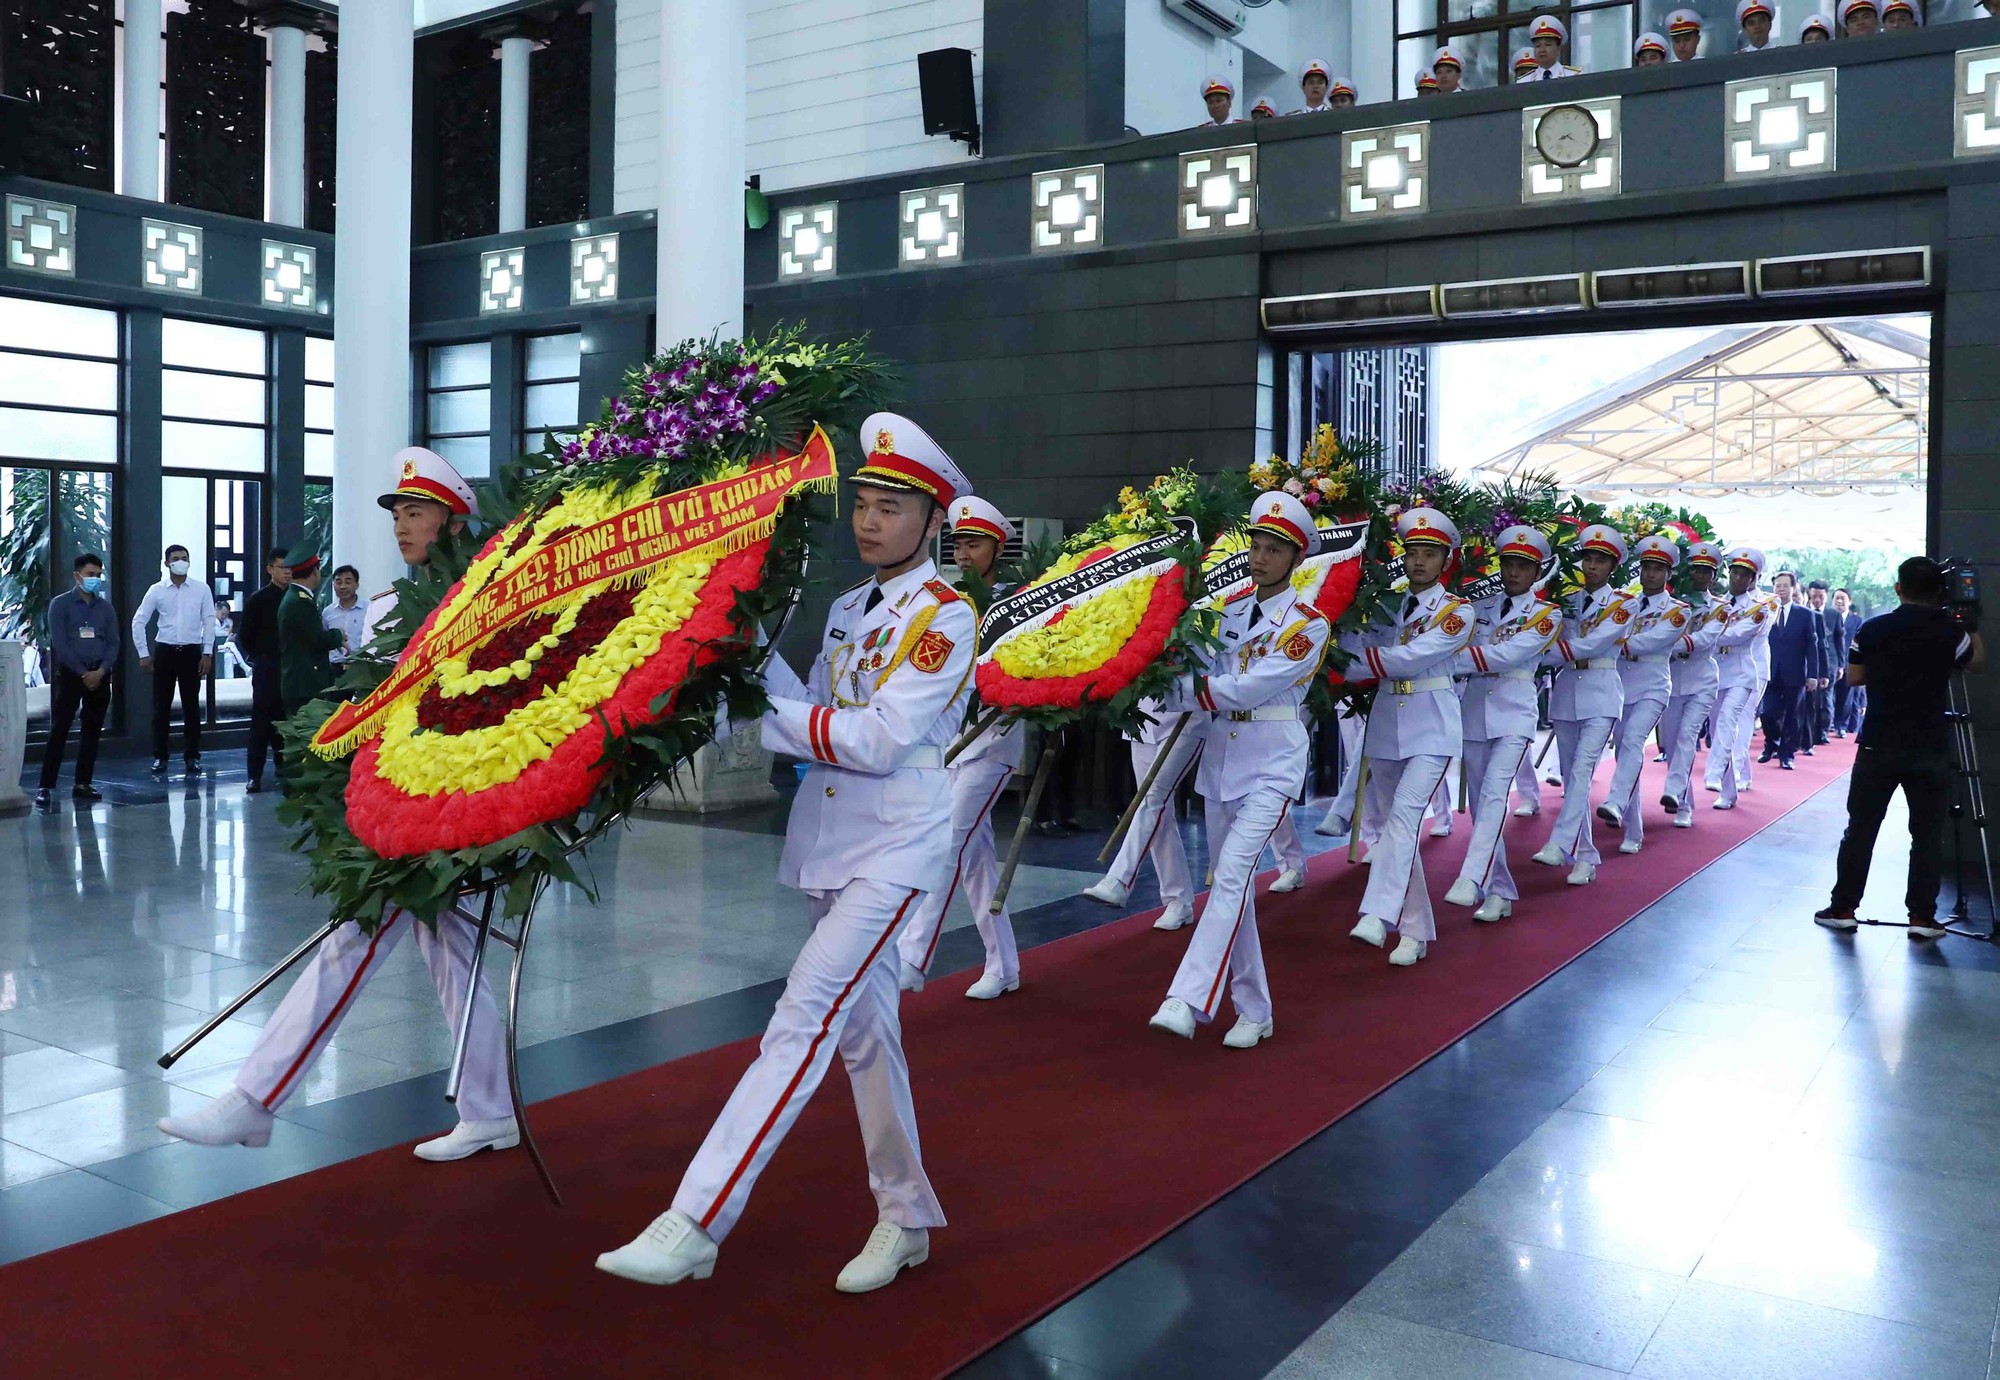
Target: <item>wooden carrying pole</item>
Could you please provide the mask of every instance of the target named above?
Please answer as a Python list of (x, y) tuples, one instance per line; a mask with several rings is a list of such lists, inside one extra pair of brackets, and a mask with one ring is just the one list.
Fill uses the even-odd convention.
[(1350, 840), (1347, 852), (1348, 863), (1355, 863), (1359, 861), (1360, 825), (1365, 808), (1365, 794), (1368, 782), (1369, 762), (1364, 751), (1360, 756), (1350, 828)]
[(1050, 734), (1042, 750), (999, 881), (988, 914), (999, 915), (1003, 910), (1024, 842), (1055, 759), (1058, 743), (1056, 735)]
[(1158, 752), (1145, 778), (1118, 822), (1108, 842), (1097, 857), (1098, 863), (1105, 863), (1113, 856), (1121, 845), (1142, 803), (1147, 797), (1190, 717), (1189, 713), (1182, 713)]
[(997, 708), (986, 712), (958, 740), (953, 743), (943, 758), (943, 765), (948, 767), (966, 750), (1000, 717), (1001, 711)]

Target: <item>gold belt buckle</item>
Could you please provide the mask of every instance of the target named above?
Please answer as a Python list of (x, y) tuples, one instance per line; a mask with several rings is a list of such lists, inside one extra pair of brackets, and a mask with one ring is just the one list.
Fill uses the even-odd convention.
[(1406, 696), (1414, 693), (1414, 680), (1400, 679), (1391, 682), (1391, 688), (1393, 693)]
[(1253, 715), (1251, 711), (1239, 710), (1229, 712), (1228, 717), (1229, 722), (1243, 723), (1252, 721)]

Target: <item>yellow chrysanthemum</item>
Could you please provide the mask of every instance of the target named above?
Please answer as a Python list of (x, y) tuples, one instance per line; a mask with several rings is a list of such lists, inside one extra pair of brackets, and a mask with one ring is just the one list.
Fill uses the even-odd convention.
[(1096, 669), (1116, 655), (1132, 637), (1150, 604), (1156, 576), (1129, 580), (1072, 607), (1064, 619), (1004, 641), (995, 651), (994, 660), (1008, 675), (1021, 679), (1046, 679), (1080, 675)]

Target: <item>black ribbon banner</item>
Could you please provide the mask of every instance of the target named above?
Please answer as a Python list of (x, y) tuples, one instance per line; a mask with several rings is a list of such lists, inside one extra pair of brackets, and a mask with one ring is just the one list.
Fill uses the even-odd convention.
[(1176, 516), (1173, 530), (1126, 548), (1048, 583), (1031, 586), (993, 602), (980, 626), (980, 647), (989, 650), (1002, 638), (1045, 613), (1171, 556), (1177, 546), (1198, 537), (1194, 520)]
[[(1457, 592), (1457, 596), (1469, 603), (1477, 603), (1504, 593), (1498, 570), (1462, 584)], [(1537, 582), (1537, 589), (1554, 574), (1558, 563), (1553, 555), (1542, 563)]]

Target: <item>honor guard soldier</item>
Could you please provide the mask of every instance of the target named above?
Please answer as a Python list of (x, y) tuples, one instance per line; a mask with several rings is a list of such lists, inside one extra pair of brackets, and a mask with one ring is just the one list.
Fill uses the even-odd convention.
[(1616, 764), (1606, 801), (1596, 814), (1625, 833), (1619, 852), (1634, 855), (1643, 847), (1643, 812), (1639, 807), (1640, 782), (1651, 736), (1660, 723), (1671, 692), (1671, 656), (1692, 650), (1693, 619), (1687, 606), (1672, 595), (1666, 586), (1679, 560), (1679, 545), (1671, 538), (1657, 533), (1640, 539), (1633, 548), (1639, 563), (1640, 595), (1629, 602), (1632, 613), (1618, 666), (1624, 703), (1614, 738)]
[[(991, 812), (1020, 764), (1024, 731), (1016, 720), (997, 719), (945, 769), (951, 788), (951, 850), (955, 870), (945, 888), (927, 893), (898, 941), (905, 990), (922, 990), (951, 901), (962, 888), (985, 948), (985, 969), (965, 994), (972, 999), (991, 1000), (1020, 986), (1018, 951), (1009, 913), (989, 914), (999, 877)], [(1015, 534), (1013, 525), (992, 502), (964, 493), (950, 504), (955, 564), (992, 586), (1000, 551)], [(967, 720), (978, 718), (976, 703)], [(1006, 591), (994, 585), (995, 598)]]
[[(1153, 928), (1168, 932), (1193, 922), (1193, 887), (1186, 853), (1172, 804), (1205, 739), (1208, 715), (1201, 711), (1169, 716), (1157, 700), (1143, 701), (1139, 707), (1153, 722), (1137, 736), (1127, 735), (1135, 781), (1144, 782), (1152, 774), (1152, 785), (1135, 812), (1119, 850), (1105, 876), (1083, 892), (1089, 898), (1114, 907), (1125, 905), (1143, 859), (1151, 857), (1164, 907)], [(1177, 721), (1187, 720), (1170, 749), (1165, 745)], [(1163, 750), (1170, 754), (1155, 775), (1152, 768)]]
[(1835, 22), (1832, 16), (1823, 12), (1809, 15), (1802, 23), (1798, 41), (1801, 45), (1832, 41), (1835, 36)]
[(278, 606), (276, 619), (280, 666), (280, 687), (285, 716), (289, 718), (335, 682), (329, 656), (330, 652), (345, 647), (347, 637), (339, 630), (326, 627), (316, 597), (323, 576), (318, 551), (303, 543), (286, 556), (292, 577)]
[(1689, 62), (1697, 59), (1703, 35), (1703, 23), (1701, 15), (1692, 9), (1682, 8), (1671, 11), (1666, 17), (1665, 26), (1675, 62)]
[(1773, 40), (1772, 31), (1775, 16), (1773, 7), (1769, 0), (1739, 0), (1735, 14), (1737, 24), (1742, 34), (1742, 43), (1737, 52), (1744, 53), (1768, 51), (1778, 46)]
[(1568, 40), (1567, 30), (1561, 19), (1543, 14), (1531, 23), (1529, 36), (1538, 71), (1525, 79), (1532, 81), (1545, 81), (1577, 75), (1579, 69), (1561, 62), (1561, 52)]
[(1440, 92), (1439, 80), (1427, 67), (1417, 73), (1415, 79), (1415, 92), (1418, 98), (1436, 97)]
[(1882, 32), (1907, 32), (1921, 28), (1922, 20), (1913, 0), (1884, 0), (1880, 10)]
[[(428, 1161), (458, 1161), (484, 1150), (513, 1148), (520, 1141), (508, 1083), (505, 1032), (486, 980), (471, 986), (471, 963), (478, 933), (476, 919), (455, 906), (440, 913), (433, 927), (396, 908), (388, 911), (372, 936), (355, 923), (342, 924), (318, 945), (309, 964), (268, 1019), (228, 1090), (190, 1115), (165, 1117), (157, 1125), (168, 1135), (202, 1145), (268, 1145), (275, 1112), (299, 1089), (312, 1065), (335, 1035), (360, 994), (412, 930), (439, 997), (449, 1030), (457, 1032), (469, 989), (473, 1005), (456, 1126), (449, 1134), (416, 1145), (414, 1155)], [(478, 508), (471, 489), (445, 459), (413, 446), (391, 458), (400, 479), (397, 488), (378, 497), (379, 505), (392, 512), (403, 561), (414, 566), (428, 563), (430, 548), (448, 525), (456, 532)], [(368, 610), (371, 628), (395, 610), (394, 591), (376, 598)]]
[(1351, 78), (1339, 77), (1334, 79), (1328, 91), (1328, 102), (1331, 109), (1352, 109), (1358, 102), (1358, 90)]
[(1370, 853), (1371, 871), (1351, 937), (1382, 948), (1393, 926), (1400, 935), (1389, 962), (1408, 967), (1424, 957), (1436, 933), (1418, 844), (1424, 812), (1462, 743), (1461, 705), (1451, 676), (1453, 658), (1472, 641), (1475, 626), (1469, 605), (1447, 593), (1440, 581), (1460, 538), (1452, 519), (1431, 508), (1405, 509), (1395, 520), (1409, 583), (1394, 624), (1364, 631), (1353, 642), (1361, 661), (1350, 669), (1351, 679), (1377, 682), (1364, 740), (1373, 791), (1379, 787), (1384, 803), (1380, 837)]
[(1255, 586), (1225, 602), (1218, 628), (1219, 646), (1203, 655), (1201, 670), (1180, 678), (1164, 701), (1166, 710), (1200, 710), (1211, 716), (1197, 783), (1205, 801), (1214, 879), (1189, 946), (1151, 1027), (1192, 1039), (1198, 1022), (1211, 1021), (1220, 1005), (1225, 983), (1238, 1017), (1223, 1044), (1246, 1050), (1273, 1033), (1270, 995), (1256, 927), (1253, 881), (1262, 852), (1288, 813), (1306, 770), (1310, 738), (1300, 716), (1309, 689), (1320, 668), (1331, 632), (1324, 616), (1296, 598), (1290, 576), (1316, 541), (1314, 521), (1302, 502), (1286, 493), (1271, 492), (1258, 495), (1248, 516), (1249, 571)]
[(1723, 550), (1717, 543), (1704, 541), (1693, 544), (1687, 554), (1688, 576), (1692, 591), (1687, 601), (1691, 618), (1689, 645), (1674, 653), (1669, 664), (1671, 685), (1667, 706), (1660, 722), (1660, 738), (1667, 751), (1669, 768), (1660, 804), (1672, 813), (1675, 828), (1690, 828), (1693, 824), (1691, 785), (1693, 766), (1702, 726), (1712, 715), (1719, 685), (1715, 649), (1728, 617), (1712, 586), (1723, 559)]
[(1336, 723), (1342, 768), (1336, 794), (1315, 831), (1321, 835), (1346, 836), (1353, 825), (1357, 812), (1356, 791), (1366, 720), (1350, 701), (1341, 700), (1336, 710)]
[(1877, 0), (1842, 0), (1837, 12), (1843, 36), (1849, 38), (1872, 36), (1879, 31), (1879, 12)]
[(765, 665), (771, 706), (760, 722), (766, 747), (811, 761), (791, 812), (778, 880), (807, 894), (812, 927), (751, 1063), (708, 1133), (666, 1211), (628, 1245), (598, 1257), (599, 1270), (662, 1286), (707, 1275), (761, 1173), (839, 1053), (850, 1077), (879, 1219), (862, 1252), (841, 1271), (835, 1287), (850, 1294), (879, 1288), (928, 1258), (928, 1229), (945, 1224), (941, 1208), (923, 1169), (908, 1070), (900, 1041), (897, 933), (927, 894), (948, 884), (953, 793), (941, 759), (960, 728), (976, 642), (975, 614), (925, 555), (967, 479), (941, 448), (907, 418), (878, 412), (860, 432), (872, 449), (854, 476), (853, 529), (860, 555), (876, 576), (835, 598), (809, 682), (800, 682), (775, 654)]
[(1664, 65), (1669, 59), (1670, 50), (1667, 40), (1660, 34), (1651, 31), (1640, 34), (1635, 42), (1633, 62), (1634, 67)]
[(1773, 620), (1770, 603), (1759, 594), (1757, 586), (1765, 565), (1764, 553), (1754, 547), (1740, 546), (1729, 552), (1729, 596), (1723, 605), (1724, 625), (1715, 646), (1719, 688), (1714, 710), (1710, 766), (1716, 777), (1719, 796), (1712, 808), (1734, 809), (1743, 762), (1734, 748), (1747, 722), (1754, 716), (1761, 694), (1755, 653), (1766, 643)]
[(1596, 524), (1583, 528), (1576, 547), (1585, 588), (1564, 600), (1564, 627), (1550, 662), (1558, 668), (1549, 701), (1564, 784), (1562, 802), (1548, 840), (1533, 860), (1551, 866), (1571, 865), (1568, 883), (1581, 886), (1593, 880), (1600, 857), (1591, 834), (1590, 799), (1596, 769), (1624, 706), (1618, 652), (1633, 619), (1626, 596), (1611, 585), (1611, 578), (1628, 554), (1624, 538), (1608, 525)]
[(1519, 894), (1506, 860), (1503, 832), (1513, 780), (1532, 749), (1539, 713), (1535, 680), (1537, 665), (1561, 632), (1560, 613), (1537, 597), (1533, 588), (1553, 550), (1546, 536), (1530, 525), (1515, 525), (1500, 532), (1497, 542), (1502, 592), (1473, 605), (1474, 639), (1454, 660), (1450, 669), (1465, 680), (1461, 709), (1463, 751), (1461, 762), (1472, 810), (1472, 836), (1458, 876), (1444, 899), (1451, 904), (1474, 907), (1474, 919), (1493, 922), (1508, 916)]
[(1212, 76), (1203, 84), (1202, 95), (1209, 118), (1201, 127), (1217, 127), (1245, 122), (1231, 117), (1234, 94), (1234, 87), (1225, 77)]
[(1458, 51), (1449, 45), (1438, 47), (1431, 62), (1431, 71), (1437, 79), (1439, 94), (1451, 94), (1461, 89), (1465, 62)]
[(1260, 98), (1253, 106), (1251, 110), (1251, 118), (1253, 122), (1277, 117), (1278, 112), (1268, 99)]
[(1521, 47), (1514, 52), (1511, 62), (1512, 80), (1516, 82), (1532, 79), (1540, 69), (1535, 56), (1534, 50), (1531, 45)]
[(1324, 62), (1316, 59), (1307, 62), (1301, 72), (1300, 83), (1304, 104), (1295, 114), (1325, 113), (1333, 109), (1326, 99), (1331, 83), (1330, 70)]

